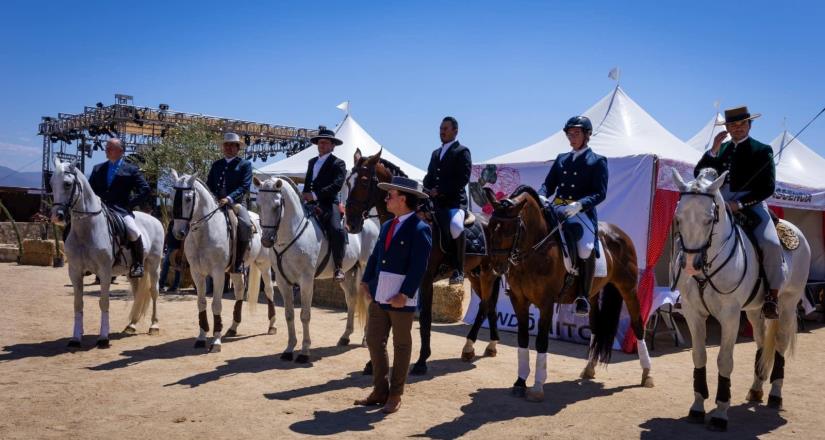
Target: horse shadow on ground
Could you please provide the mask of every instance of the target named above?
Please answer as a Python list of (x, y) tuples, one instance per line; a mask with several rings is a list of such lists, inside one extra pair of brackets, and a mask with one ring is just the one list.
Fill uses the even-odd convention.
[[(183, 358), (183, 357), (205, 355), (209, 352), (204, 348), (194, 348), (196, 338), (185, 338), (156, 345), (143, 347), (132, 350), (126, 350), (120, 353), (123, 357), (88, 369), (95, 371), (105, 371), (121, 369), (146, 361)], [(251, 335), (247, 336), (239, 337), (224, 340), (224, 344), (254, 337), (260, 335)], [(126, 337), (119, 334), (119, 338)]]
[[(231, 376), (242, 374), (253, 374), (273, 370), (288, 370), (312, 367), (312, 362), (305, 364), (301, 364), (291, 361), (280, 360), (280, 354), (269, 354), (269, 355), (245, 357), (234, 359), (228, 359), (225, 364), (217, 366), (214, 370), (183, 378), (174, 383), (164, 384), (165, 387), (177, 385), (187, 386), (193, 388)], [(316, 361), (341, 354), (359, 347), (351, 345), (346, 347), (332, 346), (313, 349), (311, 357), (312, 361)]]
[(462, 415), (451, 421), (434, 426), (422, 433), (414, 436), (439, 439), (453, 439), (467, 434), (487, 424), (521, 418), (540, 417), (555, 415), (571, 404), (591, 399), (609, 396), (637, 386), (623, 386), (606, 389), (602, 383), (592, 381), (570, 380), (550, 383), (544, 385), (545, 401), (540, 403), (529, 402), (522, 398), (512, 396), (510, 388), (493, 388), (481, 389), (471, 394), (472, 401), (461, 407)]
[[(0, 364), (21, 359), (39, 357), (46, 358), (79, 352), (84, 352), (97, 349), (96, 344), (98, 338), (98, 334), (86, 334), (81, 340), (81, 347), (77, 348), (69, 348), (68, 344), (71, 339), (70, 337), (65, 337), (49, 341), (45, 341), (33, 343), (23, 343), (3, 347), (1, 351), (7, 352), (5, 353), (0, 353)], [(133, 336), (120, 333), (111, 333), (109, 337), (110, 342)]]
[[(728, 412), (729, 420), (728, 430), (724, 435), (739, 439), (756, 439), (775, 430), (788, 423), (786, 419), (781, 416), (781, 412), (767, 407), (762, 404), (745, 403), (730, 407)], [(705, 424), (693, 424), (688, 422), (686, 418), (673, 419), (665, 418), (653, 418), (639, 425), (643, 430), (640, 434), (640, 439), (645, 440), (664, 439), (671, 440), (705, 438), (709, 436), (710, 432)], [(685, 411), (689, 408), (686, 404)]]

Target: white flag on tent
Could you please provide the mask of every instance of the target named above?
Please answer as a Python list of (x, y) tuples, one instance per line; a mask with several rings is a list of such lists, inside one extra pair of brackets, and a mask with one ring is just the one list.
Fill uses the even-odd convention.
[(611, 69), (608, 75), (609, 78), (618, 82), (620, 74), (620, 70), (618, 66)]
[(350, 102), (348, 101), (344, 101), (335, 107), (343, 111), (347, 114), (349, 113), (349, 106)]

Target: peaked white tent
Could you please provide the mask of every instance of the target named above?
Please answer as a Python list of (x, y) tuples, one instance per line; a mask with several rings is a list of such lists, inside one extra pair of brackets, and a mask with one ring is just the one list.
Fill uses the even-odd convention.
[[(698, 151), (703, 152), (710, 148), (716, 135), (725, 129), (723, 125), (717, 125), (715, 124), (724, 122), (724, 119), (721, 114), (717, 112), (715, 116), (697, 133), (693, 137), (686, 141), (686, 143)], [(730, 140), (730, 136), (726, 136), (725, 141)]]
[[(333, 154), (345, 161), (348, 170), (354, 166), (353, 157), (356, 150), (360, 149), (361, 153), (366, 156), (372, 155), (381, 150), (381, 145), (353, 118), (351, 114), (347, 113), (342, 121), (335, 130), (336, 137), (342, 140), (343, 144), (336, 147)], [(261, 174), (272, 175), (284, 175), (289, 177), (300, 178), (305, 177), (308, 161), (317, 155), (317, 149), (313, 146), (294, 155), (260, 168), (257, 172)], [(399, 158), (385, 148), (382, 152), (382, 158), (386, 159), (398, 166), (411, 178), (422, 181), (426, 172)]]
[[(671, 177), (668, 169), (661, 170), (663, 162), (675, 167), (684, 173), (691, 172), (702, 153), (683, 142), (667, 130), (617, 86), (614, 90), (583, 113), (591, 119), (595, 128), (589, 144), (597, 153), (608, 157), (609, 183), (606, 200), (598, 207), (599, 219), (618, 225), (631, 237), (635, 246), (640, 274), (639, 296), (644, 317), (664, 302), (673, 302), (677, 296), (667, 289), (668, 278), (656, 280), (654, 274), (656, 263), (664, 250), (677, 193), (660, 189)], [(485, 183), (501, 196), (507, 196), (520, 185), (526, 184), (536, 188), (540, 187), (553, 161), (558, 154), (570, 151), (569, 143), (563, 131), (559, 130), (549, 137), (535, 144), (492, 158), (474, 166), (471, 185), (484, 173), (484, 182), (490, 182), (492, 173), (496, 175), (495, 183)], [(589, 323), (587, 318), (577, 317), (563, 306), (555, 315), (552, 336), (584, 343), (589, 342)], [(625, 318), (623, 329), (617, 337), (616, 346), (628, 351), (635, 349), (635, 340), (628, 331), (629, 319)], [(513, 323), (509, 301), (499, 301), (500, 326), (506, 328)], [(489, 206), (484, 206), (481, 210), (489, 212)], [(539, 317), (533, 314), (536, 323)]]

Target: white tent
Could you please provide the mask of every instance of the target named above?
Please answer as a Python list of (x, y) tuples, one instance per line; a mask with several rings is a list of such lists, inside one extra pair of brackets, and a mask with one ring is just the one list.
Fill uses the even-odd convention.
[[(654, 310), (664, 302), (673, 302), (676, 295), (664, 286), (668, 283), (667, 279), (654, 279), (655, 265), (663, 251), (673, 210), (670, 204), (674, 192), (659, 190), (670, 177), (669, 170), (661, 170), (663, 164), (675, 167), (683, 173), (692, 173), (693, 166), (701, 156), (701, 152), (687, 145), (667, 130), (626, 94), (619, 86), (613, 91), (583, 113), (593, 121), (594, 131), (589, 144), (595, 152), (608, 157), (609, 183), (606, 200), (598, 206), (599, 219), (618, 225), (630, 236), (635, 245), (640, 276), (639, 294), (643, 313)], [(473, 167), (471, 186), (484, 173), (486, 183), (495, 172), (495, 182), (485, 184), (499, 194), (508, 195), (519, 185), (526, 184), (538, 189), (541, 185), (552, 163), (558, 154), (570, 151), (569, 143), (562, 130), (533, 145), (498, 156)], [(586, 318), (577, 317), (563, 307), (554, 316), (554, 330), (562, 327), (563, 331), (554, 331), (551, 336), (585, 343), (589, 341), (589, 324)], [(499, 301), (500, 327), (507, 328), (511, 323), (509, 301)], [(633, 350), (636, 341), (623, 330), (617, 338), (617, 342), (624, 350)], [(629, 319), (625, 318), (623, 328), (628, 329)], [(481, 209), (490, 211), (487, 205)], [(472, 316), (474, 309), (466, 316)]]
[[(598, 153), (607, 157), (625, 157), (635, 155), (648, 155), (653, 154), (660, 158), (667, 158), (681, 161), (696, 162), (701, 156), (695, 149), (687, 148), (686, 144), (680, 140), (661, 125), (625, 93), (623, 89), (617, 87), (614, 91), (603, 98), (582, 114), (592, 120), (594, 130), (589, 145)], [(559, 130), (551, 136), (532, 145), (490, 159), (482, 162), (488, 164), (502, 164), (531, 163), (554, 160), (557, 155), (570, 150), (569, 143), (563, 131)]]
[[(707, 150), (712, 144), (714, 137), (719, 133), (725, 129), (723, 125), (718, 125), (716, 124), (724, 122), (724, 119), (718, 111), (715, 116), (697, 133), (693, 137), (686, 141), (686, 143), (698, 151), (703, 152)], [(725, 141), (730, 140), (730, 136), (726, 136)]]
[[(366, 156), (373, 155), (383, 148), (374, 138), (361, 127), (348, 112), (336, 129), (336, 137), (342, 140), (343, 144), (336, 147), (333, 154), (345, 161), (348, 170), (353, 167), (353, 157), (356, 149), (360, 149), (361, 153)], [(289, 157), (260, 168), (257, 172), (261, 174), (272, 175), (285, 175), (289, 177), (303, 178), (306, 172), (308, 161), (317, 155), (317, 149), (313, 146)], [(411, 178), (422, 181), (426, 173), (422, 170), (399, 158), (385, 148), (382, 152), (382, 158), (386, 159), (398, 166)]]
[(825, 159), (805, 145), (799, 139), (795, 139), (791, 133), (784, 131), (770, 143), (774, 151), (777, 175), (777, 180), (784, 183), (803, 186), (816, 189), (825, 190), (825, 176), (823, 172), (825, 168)]

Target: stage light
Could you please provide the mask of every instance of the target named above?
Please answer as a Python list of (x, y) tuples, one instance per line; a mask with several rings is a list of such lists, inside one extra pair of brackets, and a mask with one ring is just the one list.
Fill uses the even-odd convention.
[(169, 110), (169, 105), (167, 104), (162, 103), (160, 104), (159, 105), (159, 109), (164, 112)]
[(102, 102), (98, 102), (97, 101), (96, 106), (98, 109), (102, 109), (104, 106)]
[(250, 145), (251, 139), (252, 138), (248, 135), (244, 135), (244, 142), (246, 145)]

